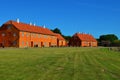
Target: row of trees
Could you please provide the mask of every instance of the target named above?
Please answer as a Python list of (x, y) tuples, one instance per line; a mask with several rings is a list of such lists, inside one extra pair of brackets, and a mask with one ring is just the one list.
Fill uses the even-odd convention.
[(100, 46), (120, 46), (120, 41), (116, 35), (114, 34), (108, 34), (106, 35), (102, 35), (98, 38), (100, 39), (97, 39)]
[[(100, 39), (97, 39), (99, 47), (100, 46), (120, 46), (120, 41), (116, 35), (114, 34), (108, 34), (106, 35), (102, 35), (98, 38)], [(54, 33), (58, 33), (61, 34), (68, 42), (71, 38), (71, 36), (69, 36), (63, 35), (61, 31), (59, 30), (61, 29), (56, 28), (50, 31), (53, 31)]]

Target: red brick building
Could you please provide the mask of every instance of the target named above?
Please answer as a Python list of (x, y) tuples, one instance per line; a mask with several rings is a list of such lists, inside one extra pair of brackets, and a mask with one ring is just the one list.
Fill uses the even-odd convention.
[(62, 36), (62, 35), (55, 33), (55, 34), (57, 38), (57, 46), (60, 47), (66, 46), (66, 41)]
[(53, 32), (46, 28), (42, 27), (29, 24), (22, 23), (18, 21), (9, 21), (7, 22), (0, 27), (0, 46), (11, 47), (23, 47), (21, 48), (26, 47), (44, 47), (57, 46), (57, 38), (55, 34)]
[(71, 46), (75, 46), (80, 47), (78, 46), (85, 47), (97, 47), (97, 41), (93, 36), (89, 34), (77, 33), (73, 35), (69, 42), (70, 47)]

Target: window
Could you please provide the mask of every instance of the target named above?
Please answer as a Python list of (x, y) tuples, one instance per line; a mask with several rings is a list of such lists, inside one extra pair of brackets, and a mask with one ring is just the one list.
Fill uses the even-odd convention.
[(26, 45), (29, 46), (29, 44), (30, 43), (26, 42)]
[(24, 36), (24, 32), (22, 32), (22, 36)]
[(92, 42), (93, 45), (97, 44), (95, 43), (97, 42)]
[(33, 38), (35, 36), (33, 32), (31, 35)]
[(12, 27), (9, 25), (8, 24), (7, 29), (10, 29)]
[(24, 41), (22, 41), (22, 45), (24, 46)]
[(47, 42), (44, 42), (44, 46), (46, 47), (47, 46)]
[(52, 35), (52, 39), (55, 39), (54, 35), (53, 37)]
[(46, 38), (46, 35), (44, 35), (44, 38)]
[(34, 42), (34, 45), (36, 45), (36, 42)]
[(43, 35), (40, 36), (43, 37)]
[(33, 37), (33, 33), (31, 33), (31, 37)]
[(46, 34), (46, 39), (48, 37)]
[(16, 33), (13, 33), (14, 38), (16, 35)]
[(26, 36), (29, 37), (29, 33), (26, 33)]
[(40, 38), (40, 34), (38, 34), (38, 38)]
[(41, 44), (39, 43), (41, 42), (38, 42), (38, 46), (39, 48)]
[(15, 41), (14, 40), (13, 45), (16, 45), (18, 43)]
[(5, 43), (5, 41), (3, 41), (2, 44), (3, 46)]
[(5, 36), (5, 33), (2, 33), (2, 36)]
[(34, 34), (34, 37), (36, 37), (36, 34)]

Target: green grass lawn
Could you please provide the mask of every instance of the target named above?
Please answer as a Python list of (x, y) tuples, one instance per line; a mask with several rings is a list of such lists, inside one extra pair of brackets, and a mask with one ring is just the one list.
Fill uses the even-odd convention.
[(0, 49), (0, 80), (120, 80), (120, 52), (116, 52), (110, 51), (106, 48), (35, 48), (21, 49), (12, 48), (8, 49)]

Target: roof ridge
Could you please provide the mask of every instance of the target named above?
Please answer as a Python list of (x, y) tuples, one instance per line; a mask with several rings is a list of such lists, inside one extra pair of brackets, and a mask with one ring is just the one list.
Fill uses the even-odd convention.
[(96, 41), (96, 39), (91, 35), (87, 34), (83, 33), (85, 34), (79, 33), (77, 33), (73, 36), (78, 36), (79, 39), (86, 41)]
[(20, 22), (18, 23), (17, 21), (11, 20), (9, 21), (13, 22), (20, 24), (25, 24), (30, 26), (39, 27), (44, 28), (42, 26), (32, 25), (29, 24), (31, 23)]
[(25, 23), (21, 22), (18, 23), (17, 21), (10, 20), (4, 24), (11, 24), (15, 26), (18, 30), (31, 32), (44, 34), (49, 35), (54, 35), (55, 37), (55, 34), (47, 28), (43, 28), (42, 26), (36, 26)]

